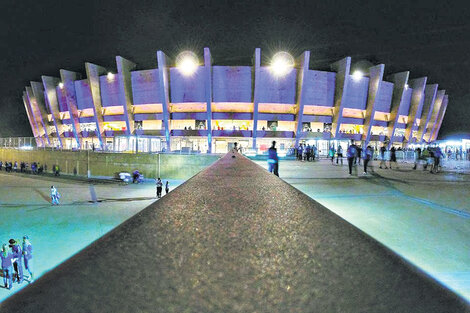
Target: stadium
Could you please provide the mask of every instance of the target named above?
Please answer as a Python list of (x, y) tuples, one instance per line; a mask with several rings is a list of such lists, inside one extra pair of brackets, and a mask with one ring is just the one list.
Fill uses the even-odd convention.
[(90, 63), (85, 63), (86, 78), (79, 73), (61, 69), (58, 77), (42, 76), (40, 81), (33, 81), (23, 91), (23, 101), (37, 146), (74, 150), (87, 149), (126, 152), (145, 152), (224, 153), (237, 141), (245, 152), (262, 153), (268, 149), (272, 141), (276, 140), (281, 154), (301, 143), (315, 144), (325, 154), (329, 146), (353, 139), (365, 145), (406, 147), (411, 144), (427, 144), (436, 141), (448, 103), (448, 95), (434, 83), (429, 83), (425, 77), (410, 79), (410, 72), (406, 71), (384, 76), (385, 66), (381, 64), (355, 71), (351, 71), (351, 58), (347, 57), (331, 64), (329, 71), (310, 69), (310, 52), (306, 51), (296, 58), (285, 52), (279, 52), (270, 57), (268, 62), (262, 62), (261, 49), (255, 49), (253, 64), (238, 66), (213, 65), (209, 48), (205, 48), (202, 57), (190, 51), (185, 51), (178, 55), (173, 63), (161, 50), (156, 53), (157, 68), (138, 70), (136, 64), (120, 56), (116, 57), (116, 71)]

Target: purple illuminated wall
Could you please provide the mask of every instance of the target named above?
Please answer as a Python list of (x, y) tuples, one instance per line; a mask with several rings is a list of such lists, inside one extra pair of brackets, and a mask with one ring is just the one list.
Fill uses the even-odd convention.
[(383, 112), (390, 112), (392, 96), (393, 94), (393, 83), (382, 81), (380, 86), (380, 91), (375, 101), (376, 101), (376, 111)]
[(108, 79), (106, 74), (105, 76), (100, 76), (101, 102), (103, 107), (114, 106), (121, 106), (126, 104), (121, 102), (123, 98), (122, 91), (119, 86), (119, 80), (121, 79), (119, 75), (114, 75), (114, 79)]
[(190, 76), (185, 76), (176, 68), (170, 68), (170, 92), (171, 102), (175, 103), (190, 102), (206, 102), (205, 94), (204, 79), (204, 67), (200, 67)]
[(335, 77), (336, 73), (332, 72), (309, 70), (305, 77), (305, 84), (304, 105), (310, 105), (332, 107), (334, 106), (335, 82)]
[(133, 100), (134, 105), (162, 103), (160, 93), (159, 95), (160, 86), (158, 74), (158, 69), (153, 69), (151, 70), (135, 71), (131, 73)]
[(275, 103), (296, 104), (296, 84), (297, 70), (293, 69), (289, 74), (282, 78), (275, 78), (268, 67), (261, 67), (260, 70), (259, 95), (259, 103)]
[(73, 83), (75, 83), (75, 87), (77, 100), (77, 106), (79, 110), (88, 109), (88, 108), (92, 108), (94, 107), (93, 100), (91, 94), (89, 85), (86, 79), (82, 80), (78, 80)]
[(213, 102), (252, 102), (252, 68), (248, 66), (229, 67), (227, 66), (212, 66), (213, 80)]
[(354, 79), (351, 74), (349, 81), (347, 92), (344, 100), (343, 101), (345, 104), (345, 108), (350, 108), (363, 110), (366, 109), (367, 99), (368, 95), (368, 91), (369, 77), (363, 77), (359, 79)]

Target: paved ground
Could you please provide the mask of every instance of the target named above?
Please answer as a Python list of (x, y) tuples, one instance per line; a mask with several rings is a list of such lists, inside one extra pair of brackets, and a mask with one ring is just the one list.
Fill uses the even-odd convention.
[[(445, 162), (442, 173), (432, 175), (420, 169), (413, 171), (410, 164), (399, 164), (400, 170), (378, 169), (378, 164), (374, 164), (375, 172), (366, 176), (362, 175), (362, 166), (352, 177), (347, 174), (347, 163), (337, 166), (324, 159), (318, 162), (283, 161), (280, 165), (280, 177), (362, 230), (421, 268), (470, 301), (470, 203), (469, 199), (470, 183), (470, 162)], [(266, 162), (256, 161), (260, 165), (267, 169)]]
[[(115, 183), (95, 181), (94, 186), (99, 202), (95, 204), (90, 203), (91, 198), (89, 183), (83, 180), (16, 174), (6, 174), (3, 170), (0, 174), (0, 243), (7, 243), (10, 238), (21, 238), (26, 234), (30, 236), (34, 249), (34, 262), (36, 279), (88, 245), (95, 240), (155, 201), (155, 187), (153, 183), (148, 183), (123, 186)], [(60, 206), (51, 206), (49, 202), (49, 190), (51, 185), (56, 186), (62, 196)], [(4, 299), (28, 284), (28, 281), (20, 285), (15, 283), (12, 290), (4, 289), (2, 280), (0, 291), (0, 302)], [(183, 181), (170, 180), (171, 191)]]
[(195, 312), (280, 312), (314, 312), (433, 313), (470, 312), (470, 306), (412, 266), (406, 263), (374, 240), (290, 185), (267, 172), (246, 158), (227, 155), (155, 203), (140, 212), (32, 284), (0, 304), (0, 312), (162, 312), (166, 313)]

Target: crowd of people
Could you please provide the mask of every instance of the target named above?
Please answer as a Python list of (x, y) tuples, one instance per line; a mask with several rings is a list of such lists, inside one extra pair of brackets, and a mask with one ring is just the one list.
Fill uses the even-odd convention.
[(8, 244), (3, 244), (0, 254), (2, 270), (2, 274), (5, 288), (12, 289), (14, 281), (21, 285), (24, 279), (23, 270), (26, 270), (29, 274), (29, 282), (32, 282), (34, 278), (33, 271), (33, 248), (28, 236), (26, 234), (23, 238), (22, 246), (19, 241), (20, 240), (10, 239)]
[[(13, 162), (9, 161), (0, 161), (0, 171), (11, 172), (29, 173), (37, 175), (39, 174), (46, 173), (48, 170), (47, 164), (42, 165), (41, 163), (37, 162), (32, 162), (31, 164), (21, 161), (18, 166), (18, 161)], [(56, 176), (60, 176), (60, 169), (58, 165), (54, 164), (52, 168), (52, 173)]]
[[(393, 145), (389, 150), (384, 143), (379, 149), (368, 146), (364, 148), (352, 140), (345, 148), (339, 143), (335, 148), (334, 144), (329, 146), (326, 156), (332, 163), (330, 164), (343, 165), (343, 159), (346, 158), (348, 163), (349, 174), (352, 175), (352, 166), (363, 164), (363, 174), (367, 175), (370, 161), (375, 160), (379, 161), (379, 169), (399, 169), (397, 158), (397, 152), (402, 152), (401, 157), (405, 154), (413, 156), (414, 160), (413, 170), (416, 170), (421, 165), (424, 171), (429, 170), (430, 173), (438, 173), (441, 169), (441, 159), (452, 160), (450, 159), (462, 160), (466, 158), (470, 151), (462, 151), (462, 149), (449, 150), (446, 155), (439, 146), (433, 147), (429, 146), (423, 149), (419, 148), (414, 149), (410, 148), (395, 148)], [(315, 145), (301, 144), (294, 151), (297, 160), (302, 161), (315, 161), (318, 156), (318, 150)]]

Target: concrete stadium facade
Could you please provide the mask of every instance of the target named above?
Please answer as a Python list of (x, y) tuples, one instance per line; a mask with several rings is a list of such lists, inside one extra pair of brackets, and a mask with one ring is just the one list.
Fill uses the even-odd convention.
[(409, 71), (400, 72), (384, 78), (384, 64), (379, 64), (366, 69), (362, 76), (351, 72), (351, 58), (347, 57), (331, 64), (331, 71), (314, 70), (309, 68), (310, 52), (306, 51), (296, 59), (295, 66), (282, 77), (273, 75), (270, 65), (261, 65), (261, 49), (255, 49), (253, 66), (213, 66), (209, 48), (204, 48), (203, 63), (197, 65), (192, 75), (184, 75), (177, 66), (170, 66), (165, 54), (159, 50), (156, 55), (158, 69), (136, 70), (136, 64), (120, 56), (116, 57), (116, 73), (112, 73), (103, 67), (85, 62), (86, 78), (75, 72), (60, 69), (60, 77), (41, 76), (41, 82), (33, 82), (23, 91), (23, 101), (37, 145), (67, 149), (95, 149), (119, 151), (141, 151), (146, 152), (173, 151), (226, 152), (236, 141), (244, 148), (262, 152), (268, 148), (272, 140), (276, 140), (281, 151), (307, 141), (326, 151), (328, 146), (352, 139), (377, 146), (381, 144), (405, 146), (409, 144), (429, 143), (436, 140), (448, 103), (448, 95), (435, 84), (428, 84), (426, 76), (409, 80)]

